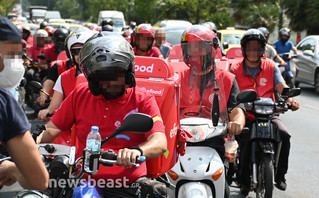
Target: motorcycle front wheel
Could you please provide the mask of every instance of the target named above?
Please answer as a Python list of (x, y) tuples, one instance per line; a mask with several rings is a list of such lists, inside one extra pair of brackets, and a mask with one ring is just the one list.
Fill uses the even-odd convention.
[(261, 161), (260, 162), (258, 169), (259, 169), (258, 174), (258, 182), (256, 192), (256, 198), (272, 198), (273, 190), (273, 184), (274, 168), (272, 160), (270, 155), (264, 155)]

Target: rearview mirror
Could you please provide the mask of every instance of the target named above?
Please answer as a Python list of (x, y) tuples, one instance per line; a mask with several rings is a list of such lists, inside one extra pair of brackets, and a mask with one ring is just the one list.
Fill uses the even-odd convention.
[(299, 88), (292, 88), (288, 91), (287, 96), (289, 97), (293, 97), (297, 96), (301, 94), (301, 89)]
[(153, 128), (153, 121), (152, 117), (146, 114), (140, 113), (132, 113), (134, 114), (129, 114), (124, 120), (121, 126), (114, 131), (107, 139), (106, 141), (103, 141), (104, 144), (107, 140), (119, 134), (125, 132), (144, 133), (148, 132), (149, 131)]
[(313, 56), (315, 54), (311, 51), (313, 50), (305, 50), (303, 53), (304, 55), (309, 56)]
[(42, 87), (41, 83), (36, 81), (31, 81), (29, 84), (29, 88), (37, 92), (41, 91)]
[(245, 90), (241, 92), (237, 95), (236, 99), (237, 103), (243, 103), (252, 102), (256, 100), (257, 98), (257, 93), (253, 90)]

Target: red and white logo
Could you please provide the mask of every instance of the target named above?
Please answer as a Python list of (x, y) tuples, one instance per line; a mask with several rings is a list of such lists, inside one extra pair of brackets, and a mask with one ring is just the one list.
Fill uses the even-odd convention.
[(145, 72), (152, 73), (154, 68), (154, 64), (153, 64), (149, 66), (140, 65), (142, 66), (136, 65), (134, 66), (135, 72)]
[(267, 84), (267, 79), (265, 78), (261, 78), (260, 81), (260, 85), (262, 86), (266, 86), (267, 85), (266, 82)]

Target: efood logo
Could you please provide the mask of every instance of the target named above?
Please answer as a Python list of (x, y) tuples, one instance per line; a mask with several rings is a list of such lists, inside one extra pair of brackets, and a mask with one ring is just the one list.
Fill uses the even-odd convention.
[(135, 67), (135, 72), (145, 72), (152, 73), (154, 68), (154, 64), (153, 64), (149, 66), (140, 65), (142, 66), (137, 65), (133, 66)]

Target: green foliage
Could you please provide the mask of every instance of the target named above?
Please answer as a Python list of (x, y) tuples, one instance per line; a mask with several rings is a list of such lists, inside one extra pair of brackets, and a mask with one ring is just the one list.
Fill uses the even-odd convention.
[(238, 0), (233, 5), (235, 10), (236, 10), (233, 16), (236, 22), (242, 25), (248, 26), (250, 27), (257, 28), (262, 26), (265, 27), (271, 32), (275, 27), (278, 23), (279, 18), (279, 7), (278, 0), (260, 1), (256, 1), (253, 3), (249, 0)]
[(17, 0), (0, 0), (0, 14), (4, 16), (7, 16), (8, 13), (11, 12), (14, 7), (14, 5), (19, 1)]
[(283, 5), (285, 9), (285, 12), (290, 19), (291, 19), (290, 24), (289, 23), (291, 29), (297, 31), (307, 30), (308, 35), (309, 34), (319, 34), (319, 25), (316, 19), (318, 19), (319, 15), (318, 11), (319, 9), (319, 1), (317, 0), (283, 0)]

